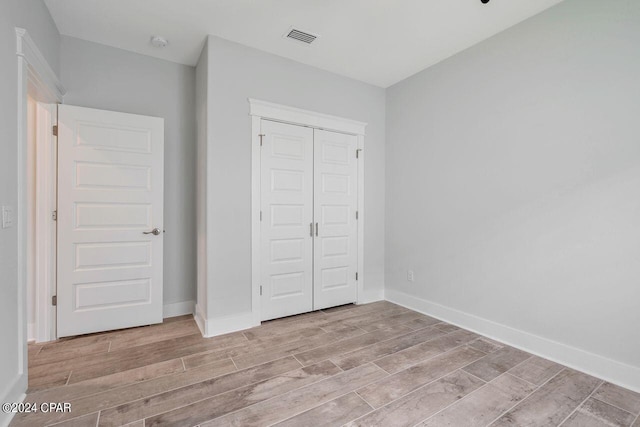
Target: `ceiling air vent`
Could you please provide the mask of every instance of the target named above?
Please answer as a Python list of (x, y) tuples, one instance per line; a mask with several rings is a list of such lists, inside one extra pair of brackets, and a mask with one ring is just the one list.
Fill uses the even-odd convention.
[(286, 38), (296, 40), (307, 44), (311, 44), (315, 40), (316, 40), (318, 36), (293, 28), (291, 28), (286, 34)]

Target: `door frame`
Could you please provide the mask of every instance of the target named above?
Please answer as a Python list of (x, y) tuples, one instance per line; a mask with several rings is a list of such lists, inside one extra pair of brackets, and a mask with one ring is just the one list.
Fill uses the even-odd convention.
[(261, 153), (260, 144), (261, 120), (265, 119), (278, 122), (353, 135), (357, 136), (358, 164), (357, 204), (358, 208), (358, 275), (356, 304), (360, 303), (363, 297), (363, 293), (365, 277), (364, 266), (364, 221), (366, 217), (364, 209), (364, 171), (365, 159), (364, 140), (367, 123), (317, 112), (255, 99), (249, 98), (252, 134), (251, 135), (252, 154), (251, 167), (252, 172), (251, 181), (251, 255), (252, 307), (253, 323), (257, 325), (261, 324), (261, 297), (260, 292), (261, 248), (260, 218), (261, 202)]
[[(20, 350), (21, 354), (20, 373), (24, 373), (26, 368), (27, 312), (26, 296), (27, 286), (27, 185), (27, 160), (26, 156), (28, 132), (28, 95), (39, 103), (52, 105), (62, 103), (66, 91), (26, 29), (15, 27), (16, 41), (18, 95), (17, 104), (17, 157), (18, 183), (17, 223), (18, 245), (17, 257), (18, 271), (18, 326), (21, 340), (24, 344)], [(40, 341), (46, 341), (56, 338), (49, 321), (55, 314), (54, 308), (51, 304), (49, 293), (36, 286), (36, 338)], [(36, 217), (36, 223), (49, 237), (55, 232), (55, 222)], [(36, 127), (52, 125), (52, 116), (47, 114), (47, 108), (39, 109), (43, 113), (37, 121)], [(46, 142), (51, 144), (54, 137), (52, 132), (44, 132)], [(49, 170), (43, 175), (45, 179), (54, 179), (53, 171)], [(39, 250), (46, 251), (50, 241), (43, 243)], [(55, 277), (49, 277), (51, 286), (55, 286)]]
[(35, 207), (33, 228), (32, 232), (36, 235), (38, 239), (33, 239), (28, 243), (33, 245), (33, 251), (28, 254), (28, 264), (32, 270), (32, 279), (34, 283), (34, 312), (35, 320), (31, 336), (37, 343), (51, 341), (57, 339), (57, 307), (52, 305), (52, 297), (56, 295), (57, 242), (57, 224), (53, 216), (57, 209), (57, 138), (52, 131), (53, 126), (57, 124), (57, 104), (51, 103), (36, 102), (35, 131), (35, 152), (36, 158), (33, 165), (35, 169), (26, 171), (35, 177), (35, 192), (33, 201)]

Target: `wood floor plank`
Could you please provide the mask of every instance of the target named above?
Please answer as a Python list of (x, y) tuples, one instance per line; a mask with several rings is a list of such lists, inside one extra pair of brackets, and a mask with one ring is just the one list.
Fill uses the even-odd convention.
[(619, 408), (608, 404), (596, 399), (590, 398), (573, 413), (562, 425), (564, 427), (580, 427), (602, 425), (612, 427), (630, 427), (636, 417), (632, 414)]
[(467, 331), (457, 331), (426, 342), (377, 360), (374, 363), (389, 373), (396, 373), (420, 362), (451, 350), (477, 339), (478, 335)]
[(441, 323), (443, 322), (437, 319), (424, 315), (423, 316), (410, 321), (405, 324), (412, 329), (416, 330), (421, 329)]
[(110, 340), (111, 346), (110, 350), (113, 351), (124, 348), (130, 348), (138, 346), (188, 335), (198, 334), (199, 330), (194, 321), (181, 321), (166, 324), (165, 327), (160, 330), (156, 333), (150, 334), (123, 335), (111, 338)]
[(415, 312), (409, 311), (382, 318), (382, 319), (375, 321), (369, 320), (359, 327), (369, 332), (395, 325), (406, 323), (413, 321), (427, 318), (428, 317)]
[[(348, 425), (352, 427), (367, 427), (374, 426), (397, 427), (411, 427), (475, 390), (485, 384), (483, 381), (463, 371), (459, 370), (432, 383), (418, 389), (409, 394), (354, 421)], [(468, 424), (460, 424), (465, 426)]]
[(134, 384), (109, 390), (105, 392), (71, 400), (73, 414), (66, 413), (46, 414), (41, 412), (29, 414), (18, 414), (14, 419), (14, 424), (18, 426), (30, 426), (61, 421), (123, 404), (167, 391), (210, 379), (235, 371), (235, 366), (231, 359), (202, 366), (194, 369), (160, 377)]
[(145, 365), (178, 358), (186, 355), (209, 350), (231, 347), (247, 341), (242, 333), (233, 333), (218, 337), (214, 340), (205, 339), (199, 333), (135, 347), (131, 349), (122, 349), (92, 357), (56, 362), (37, 366), (29, 370), (30, 377), (35, 378), (53, 373), (65, 372), (73, 368), (75, 375), (72, 381), (76, 382), (140, 367)]
[[(186, 401), (185, 406), (154, 416), (148, 417), (145, 421), (145, 426), (187, 426), (196, 425), (202, 422), (213, 419), (286, 393), (328, 378), (340, 372), (339, 368), (329, 361), (325, 361), (318, 364), (297, 369), (262, 381), (199, 401), (193, 399)], [(100, 425), (110, 426), (120, 424), (116, 423), (102, 424), (102, 417)], [(109, 417), (105, 412), (103, 416)]]
[(602, 381), (588, 375), (566, 368), (493, 423), (492, 426), (544, 426), (557, 425), (573, 412), (602, 382)]
[(75, 359), (80, 357), (84, 357), (95, 354), (104, 353), (106, 354), (110, 348), (110, 341), (100, 341), (80, 347), (70, 348), (61, 351), (48, 351), (46, 346), (36, 357), (29, 361), (29, 368), (31, 369), (37, 366), (48, 364), (61, 361), (71, 362), (71, 359)]
[(245, 427), (270, 425), (287, 419), (295, 415), (318, 406), (384, 377), (388, 374), (373, 364), (367, 364), (339, 374), (317, 383), (289, 392), (278, 397), (246, 408), (234, 413), (229, 414), (201, 424), (200, 427), (225, 426), (240, 426)]
[[(275, 347), (288, 344), (296, 345), (304, 339), (311, 339), (328, 334), (319, 328), (306, 328), (286, 334), (277, 335), (270, 337), (265, 337), (249, 341), (240, 345), (219, 350), (211, 350), (190, 355), (184, 357), (185, 366), (188, 369), (215, 361), (227, 358), (234, 358), (240, 356), (249, 356), (259, 354), (264, 354), (265, 351), (269, 351)], [(264, 359), (250, 366), (259, 364), (286, 356), (288, 354), (283, 354), (282, 356), (269, 359)]]
[(487, 355), (481, 359), (464, 368), (465, 371), (488, 382), (504, 373), (528, 359), (532, 357), (530, 354), (508, 346), (497, 351)]
[(447, 333), (449, 333), (454, 332), (460, 330), (460, 328), (456, 326), (446, 323), (443, 322), (436, 325), (434, 326), (436, 327)]
[(326, 403), (297, 415), (275, 425), (279, 427), (289, 427), (312, 426), (316, 427), (335, 426), (340, 426), (358, 418), (373, 410), (366, 402), (355, 393), (352, 392)]
[[(184, 370), (181, 359), (174, 359), (165, 362), (149, 365), (139, 368), (110, 375), (103, 376), (93, 379), (64, 386), (29, 394), (28, 400), (40, 403), (58, 401), (67, 401), (100, 393), (112, 389), (121, 387), (180, 372)], [(233, 369), (233, 364), (227, 361), (226, 365), (229, 369)]]
[[(368, 332), (384, 327), (400, 323), (407, 323), (409, 320), (402, 319), (394, 322), (395, 316), (410, 315), (408, 319), (416, 319), (416, 313), (402, 307), (393, 307), (384, 310), (365, 313), (361, 313), (357, 315), (346, 313), (343, 314), (343, 318), (336, 319), (335, 316), (323, 322), (318, 323), (318, 326), (327, 331), (333, 331), (337, 328), (345, 327), (345, 325), (352, 326), (364, 329), (367, 328)], [(375, 323), (375, 327), (370, 326)]]
[(344, 310), (326, 313), (319, 311), (266, 322), (257, 327), (243, 331), (249, 340), (274, 336), (306, 328), (315, 327), (322, 327), (326, 332), (331, 332), (346, 326), (358, 326), (352, 323), (366, 323), (366, 319), (375, 319), (400, 313), (406, 313), (411, 311), (407, 309), (390, 303), (383, 304), (376, 303), (354, 306), (349, 310)]
[(54, 387), (64, 386), (69, 380), (72, 372), (70, 368), (65, 370), (54, 371), (50, 373), (45, 372), (37, 376), (29, 376), (28, 381), (28, 393), (48, 389)]
[[(70, 381), (72, 383), (94, 378), (106, 374), (110, 374), (140, 367), (145, 365), (182, 357), (198, 352), (235, 346), (247, 340), (242, 334), (235, 334), (214, 340), (208, 340), (197, 334), (159, 342), (130, 349), (124, 349), (106, 354), (104, 360), (100, 363), (73, 369), (73, 374)], [(180, 345), (183, 338), (194, 341), (189, 345)], [(149, 345), (152, 349), (147, 348)]]
[(461, 347), (422, 362), (407, 369), (394, 374), (384, 379), (358, 390), (358, 394), (366, 401), (375, 408), (383, 406), (435, 380), (453, 372), (485, 356), (483, 352), (467, 347)]
[(435, 338), (446, 334), (439, 329), (431, 327), (423, 329), (381, 342), (367, 347), (335, 357), (331, 360), (342, 369), (347, 370), (378, 359)]
[(560, 372), (563, 368), (563, 366), (548, 360), (535, 356), (534, 356), (529, 359), (509, 370), (508, 372), (513, 375), (538, 386), (541, 385)]
[(534, 390), (535, 386), (513, 376), (506, 374), (499, 377), (450, 406), (421, 424), (422, 427), (458, 426), (473, 427), (482, 427), (486, 426), (528, 395)]
[(347, 352), (359, 349), (412, 331), (404, 325), (395, 325), (387, 328), (378, 330), (354, 337), (342, 340), (329, 344), (307, 351), (295, 354), (295, 357), (304, 365), (308, 365), (317, 363), (323, 360), (329, 359)]
[(61, 427), (95, 427), (97, 424), (99, 413), (94, 413), (75, 418), (59, 423), (53, 424), (50, 426)]
[(640, 414), (640, 393), (631, 391), (610, 383), (605, 383), (598, 388), (594, 394), (594, 397), (606, 403), (608, 403), (636, 415)]
[(261, 338), (271, 337), (283, 334), (290, 333), (297, 330), (315, 327), (320, 323), (326, 322), (328, 317), (325, 313), (318, 311), (314, 312), (296, 316), (264, 322), (259, 326), (242, 331), (249, 341)]
[(236, 363), (237, 367), (241, 369), (290, 355), (302, 353), (319, 347), (365, 334), (364, 331), (358, 328), (347, 326), (340, 331), (332, 332), (321, 335), (276, 346), (260, 352), (252, 352), (243, 356), (233, 357), (234, 362)]
[(501, 349), (505, 346), (491, 339), (481, 337), (469, 343), (469, 346), (475, 348), (488, 354), (492, 353)]

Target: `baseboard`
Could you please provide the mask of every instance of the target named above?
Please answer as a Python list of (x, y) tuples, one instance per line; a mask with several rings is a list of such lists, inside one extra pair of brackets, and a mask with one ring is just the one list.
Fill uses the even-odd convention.
[(166, 304), (163, 307), (163, 318), (169, 318), (174, 317), (191, 314), (194, 314), (195, 302), (193, 301), (184, 301), (182, 302)]
[(209, 319), (208, 320), (196, 303), (194, 318), (203, 337), (208, 338), (251, 328), (260, 325), (260, 322), (255, 321), (253, 313), (251, 312), (244, 313), (237, 315)]
[(404, 293), (396, 290), (386, 289), (385, 294), (386, 300), (424, 314), (428, 315), (522, 350), (602, 379), (628, 389), (640, 392), (640, 367), (631, 366), (581, 349), (570, 346), (489, 320)]
[(206, 333), (205, 337), (212, 337), (251, 328), (260, 325), (260, 322), (255, 322), (253, 312), (247, 312), (237, 315), (230, 316), (208, 319), (206, 322)]
[[(25, 393), (27, 386), (26, 374), (20, 374), (14, 381), (5, 391), (5, 395), (0, 399), (2, 403), (22, 402), (26, 397)], [(0, 426), (4, 427), (8, 426), (15, 415), (15, 413), (5, 413), (0, 410)]]
[(385, 292), (382, 288), (381, 290), (371, 290), (362, 292), (362, 295), (359, 295), (357, 305), (366, 304), (384, 300), (385, 298)]
[(207, 337), (206, 324), (205, 318), (200, 308), (196, 302), (195, 308), (194, 319), (203, 337)]

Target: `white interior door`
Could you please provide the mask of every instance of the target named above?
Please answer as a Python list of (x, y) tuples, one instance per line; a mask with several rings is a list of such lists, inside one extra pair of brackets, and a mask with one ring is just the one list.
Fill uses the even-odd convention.
[(316, 129), (314, 137), (314, 218), (316, 222), (314, 253), (314, 310), (355, 302), (357, 297), (357, 283), (356, 279), (358, 254), (357, 225), (357, 140), (356, 136)]
[(164, 119), (61, 105), (58, 113), (58, 235), (57, 325), (59, 337), (158, 323), (162, 321), (163, 260), (163, 171)]
[(266, 320), (311, 311), (313, 307), (313, 245), (311, 231), (313, 220), (313, 130), (310, 128), (262, 120), (261, 125), (262, 140), (261, 157), (261, 289), (262, 295), (261, 312), (262, 320)]

